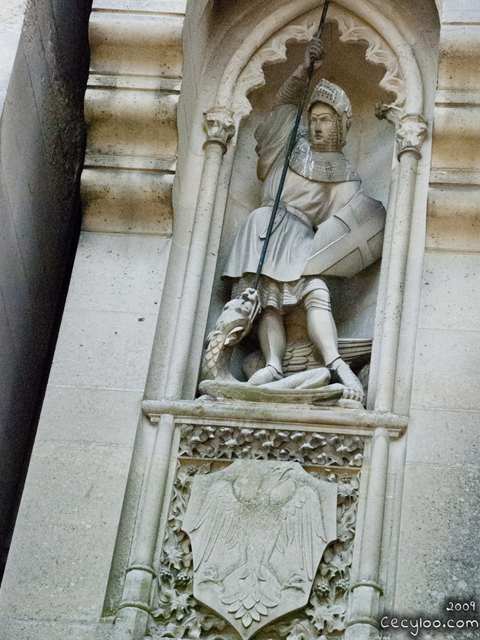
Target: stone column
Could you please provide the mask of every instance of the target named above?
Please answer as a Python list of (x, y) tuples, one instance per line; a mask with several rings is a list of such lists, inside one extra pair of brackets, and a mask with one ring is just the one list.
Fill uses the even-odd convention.
[(399, 333), (402, 313), (403, 297), (411, 227), (412, 213), (416, 185), (418, 160), (421, 158), (420, 149), (427, 132), (427, 126), (422, 116), (415, 114), (407, 114), (398, 121), (397, 140), (399, 147), (398, 159), (400, 164), (397, 195), (394, 216), (386, 291), (386, 299), (380, 349), (375, 406), (376, 411), (387, 412), (392, 411), (395, 385), (395, 368), (399, 338)]
[(185, 278), (173, 345), (174, 358), (171, 363), (165, 396), (171, 399), (179, 398), (181, 394), (192, 336), (204, 267), (214, 208), (217, 184), (223, 156), (227, 149), (227, 143), (234, 133), (233, 114), (229, 108), (217, 107), (205, 112), (207, 139), (205, 146), (205, 157), (187, 265)]
[(368, 490), (364, 518), (364, 525), (361, 543), (361, 557), (358, 575), (359, 579), (350, 587), (351, 593), (349, 601), (349, 608), (345, 640), (358, 640), (371, 638), (377, 636), (377, 626), (376, 617), (378, 613), (379, 601), (383, 591), (378, 582), (383, 525), (385, 496), (388, 466), (389, 436), (388, 429), (379, 426), (375, 431), (372, 443), (372, 451), (368, 483)]
[[(395, 392), (396, 368), (403, 303), (403, 298), (410, 240), (412, 215), (417, 179), (417, 165), (421, 157), (420, 148), (428, 130), (422, 116), (407, 114), (397, 121), (397, 135), (399, 167), (398, 184), (391, 231), (388, 272), (386, 276), (386, 295), (377, 378), (375, 410), (381, 412), (392, 412)], [(379, 580), (379, 573), (388, 467), (389, 447), (388, 431), (380, 427), (376, 429), (373, 441), (362, 538), (361, 555), (357, 581), (351, 588), (346, 636), (346, 640), (374, 638), (378, 634), (376, 618), (378, 614), (380, 598), (383, 593)]]
[(155, 574), (153, 567), (153, 560), (158, 534), (161, 512), (164, 500), (174, 432), (174, 420), (172, 415), (164, 414), (159, 421), (149, 471), (145, 479), (146, 487), (139, 509), (139, 520), (137, 530), (137, 534), (134, 539), (131, 555), (131, 562), (127, 570), (123, 593), (123, 597), (115, 623), (115, 639), (140, 640), (144, 637), (149, 614), (151, 585)]

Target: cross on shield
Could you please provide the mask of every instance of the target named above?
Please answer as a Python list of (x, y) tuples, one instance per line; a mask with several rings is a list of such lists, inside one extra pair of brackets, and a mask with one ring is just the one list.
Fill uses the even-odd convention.
[(310, 255), (302, 275), (326, 275), (348, 277), (352, 277), (381, 257), (386, 213), (382, 203), (369, 197), (362, 193), (358, 193), (337, 213), (332, 217), (319, 225), (311, 246)]

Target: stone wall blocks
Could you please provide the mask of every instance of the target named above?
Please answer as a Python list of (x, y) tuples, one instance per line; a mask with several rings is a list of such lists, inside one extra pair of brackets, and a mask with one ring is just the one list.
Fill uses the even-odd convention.
[(165, 119), (160, 123), (176, 129), (176, 111), (178, 100), (178, 95), (151, 91), (119, 90), (111, 90), (95, 88), (87, 90), (85, 97), (85, 118), (88, 125), (97, 120), (107, 120), (111, 119), (134, 120), (144, 123), (152, 122), (158, 126), (157, 118)]
[(467, 186), (449, 184), (451, 185), (435, 185), (430, 188), (427, 213), (426, 248), (433, 250), (467, 251), (478, 252), (480, 245), (480, 213), (478, 205), (480, 197), (480, 186), (473, 185)]
[(480, 106), (457, 106), (451, 107), (437, 106), (434, 113), (434, 123), (432, 157), (432, 168), (462, 169), (472, 171), (480, 171), (480, 156), (478, 152), (480, 144)]
[(480, 25), (443, 25), (442, 30), (442, 38), (440, 43), (438, 85), (439, 89), (446, 89), (462, 91), (470, 90), (471, 91), (480, 90), (480, 67), (478, 63), (480, 56)]
[(471, 468), (478, 469), (479, 465), (478, 451), (480, 447), (480, 431), (478, 427), (479, 418), (477, 411), (461, 411), (413, 409), (410, 416), (407, 455), (407, 462), (412, 463), (430, 464), (436, 466), (440, 465), (454, 469), (465, 468)]
[[(42, 421), (36, 437), (36, 443), (66, 443), (112, 445), (127, 447), (132, 447), (135, 436), (135, 428), (138, 418), (142, 395), (141, 390), (77, 388), (51, 385), (48, 389), (42, 409)], [(114, 424), (115, 428), (110, 427)]]
[[(478, 486), (480, 481), (478, 469), (454, 468), (431, 464), (407, 464), (403, 496), (404, 502), (401, 526), (402, 536), (399, 549), (397, 587), (395, 599), (395, 612), (420, 612), (424, 618), (444, 614), (444, 599), (448, 597), (458, 601), (478, 592), (480, 588), (478, 568), (480, 560), (478, 546), (474, 542), (477, 536), (480, 507)], [(470, 638), (470, 632), (464, 633), (456, 631), (449, 637)], [(433, 637), (442, 637), (442, 633), (434, 633)]]
[(135, 313), (116, 313), (99, 311), (65, 310), (62, 327), (59, 335), (55, 357), (49, 380), (50, 385), (100, 389), (112, 389), (143, 390), (147, 373), (149, 356), (152, 344), (156, 318), (156, 314), (142, 315)]
[(111, 234), (87, 232), (80, 235), (73, 276), (70, 282), (68, 298), (65, 309), (76, 309), (138, 312), (142, 317), (146, 314), (157, 313), (160, 305), (161, 291), (169, 253), (170, 239), (166, 237), (115, 233)]
[(135, 155), (155, 157), (175, 157), (177, 146), (176, 111), (178, 96), (147, 91), (124, 91), (91, 89), (86, 92), (85, 117), (88, 128), (88, 153), (94, 153), (120, 155)]
[(431, 409), (459, 410), (480, 411), (480, 398), (478, 392), (480, 381), (480, 332), (472, 330), (456, 330), (434, 329), (418, 329), (415, 363), (415, 379), (420, 380), (426, 380), (428, 384), (414, 386), (412, 397), (412, 407)]
[[(2, 587), (2, 612), (12, 616), (49, 621), (97, 622), (99, 618), (110, 565), (131, 454), (130, 447), (92, 445), (81, 443), (57, 443), (39, 443), (35, 448), (35, 458), (29, 469), (30, 484), (24, 493), (16, 537), (11, 549), (11, 561), (7, 569)], [(45, 508), (38, 509), (39, 500)]]
[(50, 640), (63, 638), (67, 637), (71, 640), (91, 640), (96, 637), (97, 623), (75, 624), (71, 622), (45, 621), (31, 620), (12, 617), (14, 616), (0, 616), (0, 640), (10, 640), (13, 638), (18, 638), (22, 640)]
[(469, 330), (480, 331), (480, 316), (478, 312), (478, 301), (480, 297), (480, 252), (472, 253), (462, 253), (427, 251), (425, 255), (422, 297), (423, 302), (419, 318), (419, 327), (423, 329), (436, 329)]
[(183, 16), (128, 14), (93, 12), (90, 22), (91, 69), (92, 73), (103, 73), (145, 75), (168, 77), (180, 77), (182, 72), (182, 34)]
[(132, 233), (130, 232), (164, 235), (171, 235), (173, 214), (171, 197), (173, 181), (173, 174), (144, 171), (132, 171), (101, 169), (84, 169), (81, 186), (84, 211), (83, 230), (90, 231)]
[(93, 0), (92, 9), (108, 9), (128, 11), (168, 13), (184, 13), (186, 8), (187, 0)]

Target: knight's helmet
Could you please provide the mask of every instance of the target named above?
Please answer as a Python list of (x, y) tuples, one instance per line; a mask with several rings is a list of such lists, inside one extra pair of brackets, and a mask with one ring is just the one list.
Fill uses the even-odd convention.
[(339, 136), (340, 148), (346, 144), (346, 138), (352, 122), (352, 110), (350, 101), (347, 95), (339, 86), (323, 78), (316, 86), (310, 98), (307, 111), (310, 112), (311, 107), (318, 102), (326, 104), (332, 107), (338, 115), (339, 121)]

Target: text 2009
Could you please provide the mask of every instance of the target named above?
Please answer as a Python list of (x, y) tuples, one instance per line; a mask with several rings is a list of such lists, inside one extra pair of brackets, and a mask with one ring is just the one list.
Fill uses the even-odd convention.
[(470, 602), (448, 602), (445, 608), (446, 611), (450, 611), (461, 612), (459, 611), (471, 612), (476, 610), (476, 604), (475, 600)]

